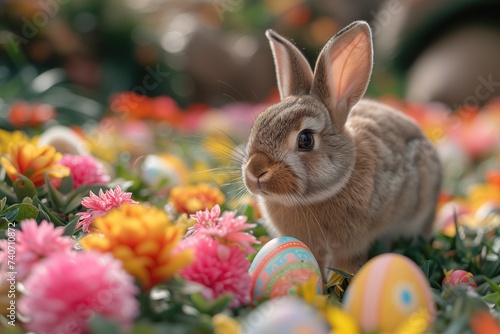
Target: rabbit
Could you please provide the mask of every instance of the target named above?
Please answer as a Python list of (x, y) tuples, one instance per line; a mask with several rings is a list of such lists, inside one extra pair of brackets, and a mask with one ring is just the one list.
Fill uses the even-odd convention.
[(379, 102), (363, 99), (371, 74), (373, 59), (371, 29), (365, 21), (356, 21), (344, 28), (329, 40), (320, 53), (313, 72), (306, 59), (293, 44), (272, 30), (266, 30), (275, 63), (280, 101), (264, 110), (255, 120), (249, 136), (242, 165), (242, 177), (247, 190), (256, 197), (264, 219), (264, 223), (272, 236), (292, 236), (302, 241), (311, 249), (325, 278), (330, 272), (327, 268), (337, 268), (355, 273), (367, 259), (368, 253), (375, 240), (393, 240), (398, 237), (431, 236), (441, 179), (441, 166), (436, 150), (415, 122), (400, 112)]

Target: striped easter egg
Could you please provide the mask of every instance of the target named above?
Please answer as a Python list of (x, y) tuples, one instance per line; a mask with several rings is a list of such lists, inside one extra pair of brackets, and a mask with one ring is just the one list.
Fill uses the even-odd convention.
[(381, 333), (393, 333), (412, 315), (425, 309), (428, 313), (431, 324), (434, 319), (435, 313), (435, 306), (429, 283), (420, 268), (412, 261), (406, 257), (398, 254), (385, 254), (375, 257), (366, 263), (354, 277), (345, 294), (343, 304), (344, 309), (354, 317), (364, 332), (375, 331)]
[(302, 284), (312, 278), (315, 282), (316, 289), (318, 293), (322, 293), (323, 286), (321, 273), (317, 262), (310, 249), (303, 243), (295, 238), (286, 236), (273, 239), (263, 246), (256, 256), (250, 267), (249, 272), (252, 279), (252, 286), (251, 295), (254, 301), (259, 301), (285, 295), (293, 294), (293, 288), (298, 285)]

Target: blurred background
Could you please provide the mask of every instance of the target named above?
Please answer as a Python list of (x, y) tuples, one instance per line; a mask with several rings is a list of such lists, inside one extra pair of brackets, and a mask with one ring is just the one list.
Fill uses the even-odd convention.
[(305, 0), (140, 0), (0, 0), (0, 99), (1, 127), (8, 129), (34, 125), (41, 120), (54, 119), (66, 125), (77, 124), (99, 118), (111, 109), (140, 113), (148, 113), (145, 107), (135, 108), (133, 101), (143, 101), (144, 97), (168, 96), (168, 99), (155, 99), (157, 113), (202, 109), (207, 106), (217, 108), (235, 102), (260, 103), (277, 99), (275, 76), (270, 49), (263, 32), (270, 28), (291, 39), (306, 55), (312, 65), (325, 42), (340, 29), (354, 20), (367, 20), (373, 28), (376, 55), (374, 73), (368, 93), (372, 97), (395, 97), (417, 102), (438, 102), (454, 111), (466, 105), (480, 107), (500, 93), (500, 0), (335, 0), (331, 1)]

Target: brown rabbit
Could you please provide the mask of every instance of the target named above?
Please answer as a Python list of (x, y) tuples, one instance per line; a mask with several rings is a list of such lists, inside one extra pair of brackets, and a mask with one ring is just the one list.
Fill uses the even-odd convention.
[(436, 151), (415, 122), (389, 106), (372, 101), (362, 100), (371, 75), (373, 54), (370, 28), (366, 22), (358, 21), (344, 28), (327, 43), (320, 54), (313, 73), (305, 58), (295, 46), (272, 30), (266, 32), (273, 52), (281, 101), (271, 106), (257, 117), (250, 136), (242, 169), (245, 185), (252, 194), (257, 195), (266, 223), (272, 234), (296, 237), (310, 247), (324, 273), (328, 272), (326, 267), (333, 267), (355, 272), (366, 260), (368, 250), (376, 239), (390, 240), (402, 236), (410, 237), (419, 235), (430, 236), (432, 227), (441, 179), (441, 169)]

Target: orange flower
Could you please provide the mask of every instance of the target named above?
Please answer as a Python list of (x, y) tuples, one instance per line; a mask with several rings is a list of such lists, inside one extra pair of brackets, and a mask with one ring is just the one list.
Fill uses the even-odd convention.
[(175, 100), (167, 96), (161, 96), (153, 98), (142, 95), (132, 92), (124, 92), (114, 96), (110, 104), (112, 111), (123, 114), (135, 119), (152, 119), (154, 120), (165, 121), (172, 124), (177, 124), (181, 122), (183, 116)]
[(469, 323), (472, 330), (475, 334), (485, 334), (500, 333), (500, 323), (487, 311), (479, 311), (470, 318)]
[(7, 157), (1, 157), (0, 162), (11, 181), (17, 180), (20, 175), (24, 175), (32, 181), (35, 186), (42, 186), (45, 182), (44, 175), (46, 172), (50, 178), (62, 178), (70, 175), (70, 169), (64, 166), (55, 164), (62, 158), (62, 154), (56, 151), (54, 147), (47, 145), (39, 147), (27, 142), (20, 142), (9, 144), (9, 153)]
[(37, 103), (30, 104), (26, 102), (22, 101), (17, 101), (11, 105), (10, 111), (8, 117), (10, 122), (16, 127), (23, 127), (27, 126), (34, 127), (45, 123), (50, 120), (54, 119), (56, 115), (56, 110), (52, 106), (47, 104)]
[[(486, 179), (488, 183), (492, 185), (497, 187), (500, 191), (500, 170), (496, 170), (494, 171), (488, 171), (486, 174)], [(500, 163), (500, 160), (499, 161)]]
[(217, 204), (221, 205), (224, 202), (225, 198), (224, 194), (217, 188), (205, 183), (201, 183), (193, 186), (180, 186), (172, 188), (170, 195), (170, 200), (173, 204), (177, 212), (182, 213), (193, 214), (200, 210), (204, 210), (207, 208), (211, 208)]
[(94, 220), (93, 225), (97, 230), (83, 238), (80, 242), (84, 249), (90, 249), (112, 253), (115, 258), (121, 260), (125, 269), (140, 282), (143, 288), (147, 290), (160, 283), (167, 281), (181, 269), (193, 261), (193, 251), (189, 249), (179, 251), (175, 249), (177, 245), (184, 235), (184, 228), (172, 224), (165, 212), (153, 207), (147, 207), (141, 204), (133, 205), (125, 204)]

